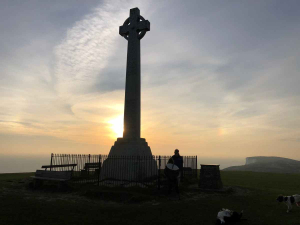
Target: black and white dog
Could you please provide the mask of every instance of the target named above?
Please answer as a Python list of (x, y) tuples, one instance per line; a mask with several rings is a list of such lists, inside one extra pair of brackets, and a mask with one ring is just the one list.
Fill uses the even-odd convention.
[(281, 195), (276, 199), (280, 204), (280, 202), (284, 202), (287, 206), (288, 207), (287, 212), (287, 213), (291, 211), (292, 207), (292, 203), (293, 204), (295, 203), (299, 208), (300, 204), (300, 195), (298, 194), (297, 194), (290, 196), (285, 196)]
[(217, 225), (226, 224), (230, 222), (236, 222), (240, 221), (243, 213), (243, 209), (240, 214), (235, 211), (230, 210), (228, 209), (224, 209), (223, 207), (223, 209), (219, 211), (217, 215), (217, 219), (216, 223)]

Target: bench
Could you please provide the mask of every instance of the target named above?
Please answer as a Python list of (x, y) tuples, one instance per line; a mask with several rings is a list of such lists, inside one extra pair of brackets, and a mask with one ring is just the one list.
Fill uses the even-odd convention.
[(45, 168), (46, 171), (49, 167), (50, 170), (51, 172), (52, 168), (59, 168), (72, 167), (72, 171), (73, 171), (75, 166), (77, 166), (77, 164), (64, 164), (60, 165), (44, 165), (40, 168)]
[[(30, 177), (34, 179), (34, 187), (42, 186), (44, 180), (51, 181), (57, 181), (61, 184), (64, 183), (72, 178), (74, 167), (78, 164), (64, 164), (62, 165), (44, 165), (41, 167), (45, 169), (46, 170), (36, 170), (35, 176), (32, 176)], [(51, 171), (53, 167), (54, 168), (65, 168), (67, 167), (72, 167), (72, 169), (68, 171)], [(50, 171), (46, 169), (51, 168), (50, 169)]]
[(183, 171), (183, 176), (190, 176), (195, 174), (193, 173), (195, 173), (191, 167), (183, 167), (182, 171), (183, 169), (182, 173)]
[(99, 163), (85, 163), (85, 165), (84, 169), (88, 170), (91, 169), (99, 169), (100, 166), (101, 168), (101, 162)]
[(95, 171), (94, 175), (99, 175), (99, 174), (101, 167), (101, 161), (100, 163), (98, 162), (96, 163), (85, 163), (84, 169), (80, 171), (82, 172), (80, 173), (84, 176), (87, 176), (88, 175), (90, 171)]

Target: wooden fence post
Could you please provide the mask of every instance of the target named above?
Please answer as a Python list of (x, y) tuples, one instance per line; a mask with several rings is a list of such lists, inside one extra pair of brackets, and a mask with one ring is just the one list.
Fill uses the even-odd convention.
[(50, 166), (50, 171), (52, 171), (52, 165), (53, 153), (51, 153), (51, 157)]
[(98, 186), (100, 186), (100, 179), (101, 165), (101, 154), (99, 154), (99, 161), (98, 166), (99, 164), (98, 175)]
[(160, 154), (158, 159), (159, 161), (158, 174), (158, 190), (160, 190), (161, 180), (160, 181), (160, 176), (161, 162), (161, 157)]

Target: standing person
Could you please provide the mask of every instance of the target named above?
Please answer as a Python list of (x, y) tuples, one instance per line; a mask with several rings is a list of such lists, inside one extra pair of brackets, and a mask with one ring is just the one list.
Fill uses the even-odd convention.
[(179, 151), (178, 149), (175, 149), (174, 154), (169, 160), (168, 163), (172, 163), (176, 165), (176, 167), (177, 165), (180, 171), (179, 175), (178, 179), (179, 177), (178, 181), (180, 181), (181, 176), (182, 178), (183, 162), (183, 158), (184, 157), (180, 156)]
[(178, 173), (177, 172), (173, 173), (165, 173), (168, 179), (169, 187), (168, 193), (170, 194), (173, 186), (175, 186), (175, 188), (180, 200), (179, 191), (179, 183), (182, 172), (183, 164), (183, 160), (182, 156), (179, 155), (179, 150), (175, 148), (174, 155), (169, 159), (168, 164), (172, 164), (176, 165), (179, 169)]

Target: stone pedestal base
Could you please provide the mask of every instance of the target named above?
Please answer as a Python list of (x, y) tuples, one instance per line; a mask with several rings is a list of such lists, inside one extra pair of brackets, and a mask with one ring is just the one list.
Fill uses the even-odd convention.
[(144, 138), (130, 138), (132, 139), (126, 138), (118, 138), (114, 145), (111, 149), (109, 155), (110, 156), (152, 156), (152, 153), (150, 148)]
[(156, 160), (152, 156), (151, 150), (144, 138), (134, 139), (130, 139), (118, 138), (114, 145), (111, 149), (107, 159), (103, 163), (101, 171), (100, 180), (114, 180), (133, 181), (144, 182), (148, 181), (157, 177), (158, 171)]
[(199, 188), (204, 189), (222, 189), (223, 187), (220, 174), (219, 165), (207, 165), (201, 164), (200, 174), (199, 187)]

